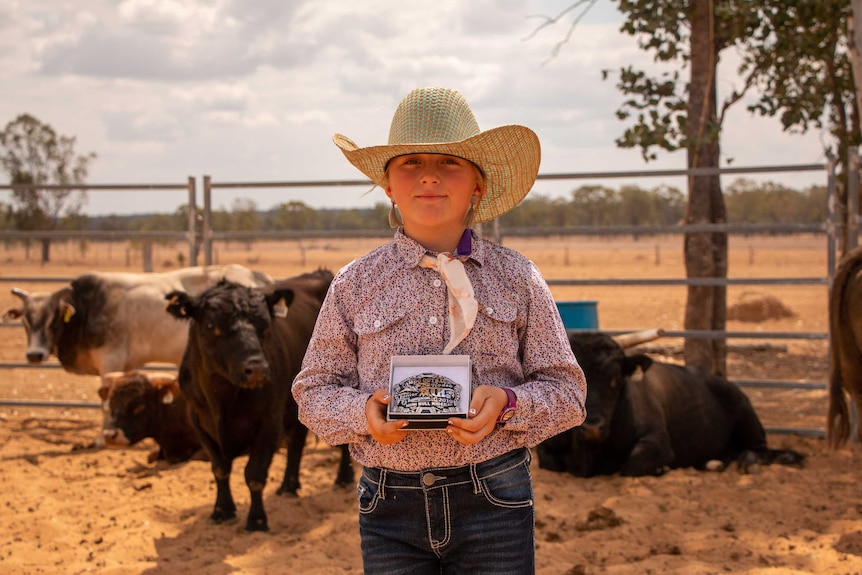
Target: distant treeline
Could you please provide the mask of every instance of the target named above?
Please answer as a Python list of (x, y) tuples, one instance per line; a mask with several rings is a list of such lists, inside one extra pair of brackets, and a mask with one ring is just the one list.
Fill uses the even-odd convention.
[[(676, 187), (660, 186), (648, 190), (635, 186), (626, 186), (616, 189), (600, 186), (583, 186), (571, 192), (571, 199), (529, 198), (518, 207), (501, 218), (501, 223), (509, 227), (639, 226), (659, 226), (676, 225), (684, 220), (687, 200), (685, 194)], [(724, 189), (724, 196), (728, 223), (759, 224), (794, 223), (818, 223), (826, 220), (826, 187), (812, 187), (800, 192), (772, 182), (760, 183), (740, 178)]]
[[(677, 188), (662, 185), (651, 189), (644, 189), (637, 186), (624, 186), (618, 189), (601, 186), (583, 186), (572, 191), (569, 198), (552, 198), (533, 193), (516, 208), (503, 216), (500, 223), (505, 228), (568, 228), (578, 226), (661, 226), (679, 224), (685, 217), (686, 195)], [(387, 227), (388, 203), (380, 203), (371, 208), (355, 209), (314, 209), (301, 202), (287, 202), (267, 211), (258, 211), (253, 200), (243, 199), (235, 202), (231, 210), (221, 209), (212, 213), (212, 227), (216, 231), (343, 230), (379, 230)], [(758, 224), (791, 223), (818, 223), (826, 220), (826, 187), (816, 186), (800, 191), (770, 182), (760, 183), (740, 178), (724, 189), (728, 222)], [(61, 228), (67, 230), (124, 231), (181, 231), (188, 228), (187, 206), (182, 206), (176, 213), (94, 217), (78, 216), (61, 220)]]

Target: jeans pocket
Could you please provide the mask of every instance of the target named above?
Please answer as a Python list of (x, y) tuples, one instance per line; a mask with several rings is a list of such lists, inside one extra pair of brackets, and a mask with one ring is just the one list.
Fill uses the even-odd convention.
[(363, 473), (357, 485), (357, 497), (359, 510), (360, 514), (367, 514), (373, 512), (376, 508), (379, 496), (379, 487), (378, 483), (370, 479)]
[(523, 463), (504, 471), (481, 479), (482, 491), (489, 502), (495, 506), (507, 508), (517, 508), (533, 506), (533, 491), (530, 471), (527, 465)]

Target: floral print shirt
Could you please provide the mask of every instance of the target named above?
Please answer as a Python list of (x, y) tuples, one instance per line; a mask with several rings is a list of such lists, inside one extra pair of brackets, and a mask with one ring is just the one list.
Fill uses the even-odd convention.
[(457, 442), (443, 430), (408, 431), (406, 439), (391, 445), (381, 445), (368, 433), (365, 404), (375, 390), (389, 386), (391, 356), (400, 355), (440, 354), (449, 338), (447, 287), (435, 270), (418, 265), (427, 250), (398, 230), (393, 240), (346, 265), (334, 278), (321, 310), (301, 370), (292, 384), (301, 422), (332, 446), (349, 442), (352, 456), (363, 465), (405, 471), (417, 471), (432, 467), (460, 466), (485, 461), (519, 447), (532, 447), (546, 439), (582, 423), (585, 417), (586, 381), (573, 353), (550, 290), (535, 265), (520, 253), (483, 239), (474, 232), (471, 256), (463, 262), (480, 308), (473, 329), (451, 354), (468, 354), (471, 359), (473, 388), (481, 384), (511, 388), (517, 396), (517, 415), (477, 443), (467, 446)]

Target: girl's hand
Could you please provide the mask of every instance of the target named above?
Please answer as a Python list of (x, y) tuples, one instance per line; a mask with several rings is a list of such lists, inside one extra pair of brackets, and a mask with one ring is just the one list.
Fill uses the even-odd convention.
[(408, 432), (402, 429), (408, 424), (407, 420), (386, 421), (386, 408), (392, 399), (389, 393), (383, 389), (378, 389), (368, 400), (365, 408), (369, 432), (373, 438), (383, 445), (393, 444), (405, 438)]
[(473, 392), (467, 418), (449, 418), (446, 430), (453, 438), (465, 445), (475, 444), (493, 431), (497, 425), (497, 419), (504, 406), (508, 404), (508, 396), (502, 388), (480, 384)]

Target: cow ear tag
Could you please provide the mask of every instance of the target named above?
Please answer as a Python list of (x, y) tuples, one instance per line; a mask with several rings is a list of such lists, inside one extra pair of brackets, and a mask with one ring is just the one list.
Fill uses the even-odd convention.
[(174, 395), (173, 395), (172, 391), (167, 391), (163, 397), (162, 398), (162, 403), (165, 404), (169, 404), (173, 403), (174, 399)]
[[(176, 306), (179, 300), (179, 296), (175, 295), (172, 296), (167, 305), (166, 308), (167, 309), (171, 308), (171, 306)], [(188, 315), (186, 308), (182, 306), (178, 308), (180, 315), (184, 316)]]
[(276, 317), (283, 318), (287, 317), (288, 313), (288, 307), (285, 302), (285, 298), (281, 298), (274, 304), (273, 308), (273, 312)]
[(66, 306), (64, 310), (63, 318), (63, 322), (65, 323), (69, 323), (71, 319), (75, 312), (75, 309), (71, 306)]

